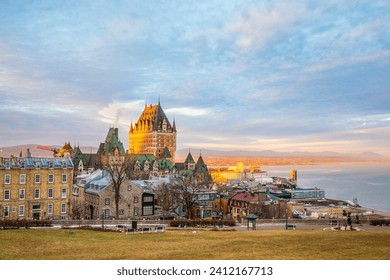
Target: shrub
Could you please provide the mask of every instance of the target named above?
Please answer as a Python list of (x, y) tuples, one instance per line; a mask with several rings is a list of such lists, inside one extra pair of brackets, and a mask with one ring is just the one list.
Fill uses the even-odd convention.
[(13, 229), (26, 228), (26, 229), (30, 227), (47, 227), (52, 226), (52, 221), (48, 220), (29, 220), (21, 219), (23, 220), (16, 219), (18, 220), (4, 220), (0, 221), (0, 228), (7, 229)]
[[(195, 220), (191, 220), (185, 219), (187, 220), (174, 220), (170, 222), (170, 226), (175, 227), (197, 227), (202, 226), (206, 227), (211, 226), (220, 226), (221, 224), (221, 220), (198, 220), (200, 219)], [(234, 226), (236, 225), (234, 220), (222, 220), (222, 225), (225, 226)]]
[(371, 225), (376, 226), (390, 226), (390, 220), (388, 219), (374, 219), (376, 220), (371, 220), (370, 223)]
[(64, 226), (60, 227), (63, 229), (80, 230), (89, 230), (94, 231), (111, 232), (121, 232), (114, 229), (112, 229), (97, 227), (85, 226), (75, 227)]

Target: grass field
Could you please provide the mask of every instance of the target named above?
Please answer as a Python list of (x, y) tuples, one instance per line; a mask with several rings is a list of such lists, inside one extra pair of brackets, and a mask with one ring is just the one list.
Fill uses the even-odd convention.
[(246, 231), (202, 231), (176, 230), (163, 233), (129, 234), (110, 232), (99, 232), (83, 230), (76, 230), (71, 232), (67, 230), (0, 230), (0, 260), (16, 260), (20, 259), (35, 260), (102, 260), (106, 259), (133, 260), (205, 260), (209, 259), (248, 260), (379, 260), (390, 260), (390, 231), (314, 231), (306, 230), (288, 231), (284, 230)]

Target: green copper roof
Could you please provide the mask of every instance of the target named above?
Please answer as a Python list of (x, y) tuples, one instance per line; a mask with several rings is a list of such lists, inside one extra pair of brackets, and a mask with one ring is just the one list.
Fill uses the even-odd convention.
[(189, 151), (189, 155), (188, 153), (186, 160), (185, 161), (185, 163), (195, 163), (195, 162), (190, 152)]

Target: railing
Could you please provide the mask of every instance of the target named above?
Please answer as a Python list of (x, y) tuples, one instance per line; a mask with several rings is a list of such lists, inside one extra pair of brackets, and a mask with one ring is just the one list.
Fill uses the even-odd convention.
[(105, 226), (114, 225), (127, 225), (131, 227), (132, 223), (132, 222), (136, 221), (137, 222), (139, 226), (146, 225), (159, 225), (157, 224), (169, 225), (170, 221), (168, 220), (114, 220), (106, 220), (105, 218), (103, 222), (103, 220), (99, 219), (101, 220), (52, 220), (52, 225), (68, 226), (72, 225), (73, 226), (85, 226), (102, 225), (104, 221)]

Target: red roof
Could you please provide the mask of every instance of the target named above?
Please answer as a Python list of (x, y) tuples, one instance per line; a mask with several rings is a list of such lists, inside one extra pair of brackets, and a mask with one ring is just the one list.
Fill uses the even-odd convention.
[(233, 200), (247, 202), (255, 202), (259, 201), (259, 197), (258, 194), (254, 194), (242, 192), (235, 195), (232, 199)]

